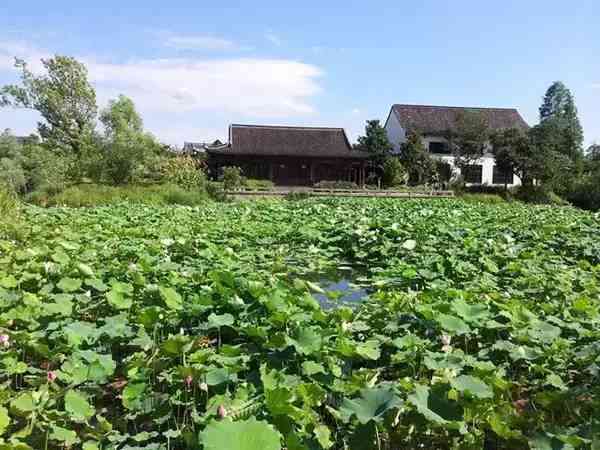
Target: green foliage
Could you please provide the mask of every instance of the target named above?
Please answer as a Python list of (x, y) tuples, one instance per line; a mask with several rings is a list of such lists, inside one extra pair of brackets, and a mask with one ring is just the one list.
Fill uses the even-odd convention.
[(359, 189), (359, 187), (356, 183), (348, 181), (343, 181), (323, 180), (315, 183), (313, 187), (319, 189)]
[(292, 201), (301, 201), (309, 199), (312, 195), (308, 192), (297, 191), (293, 191), (286, 194), (285, 199), (285, 200)]
[(43, 120), (38, 125), (38, 131), (48, 149), (58, 153), (65, 152), (79, 156), (91, 145), (97, 111), (95, 91), (87, 79), (87, 68), (72, 57), (58, 55), (49, 59), (43, 59), (42, 63), (45, 73), (39, 76), (30, 71), (25, 61), (16, 59), (15, 66), (21, 73), (21, 85), (5, 85), (0, 91), (0, 105), (33, 109), (39, 112)]
[(0, 184), (0, 220), (3, 222), (8, 222), (14, 219), (17, 214), (19, 210), (19, 202), (17, 196), (12, 189), (4, 185)]
[(87, 207), (116, 204), (122, 202), (141, 203), (159, 205), (178, 205), (195, 206), (206, 202), (209, 196), (203, 191), (190, 191), (171, 184), (143, 186), (133, 185), (118, 187), (94, 184), (82, 184), (72, 186), (57, 193), (51, 193), (44, 191), (35, 191), (24, 197), (26, 201), (43, 207), (52, 206)]
[(235, 166), (222, 167), (222, 173), (221, 180), (223, 184), (223, 189), (227, 191), (230, 190), (238, 190), (242, 188), (243, 184), (242, 176), (242, 172), (240, 168)]
[(109, 105), (101, 114), (100, 118), (105, 128), (105, 136), (97, 145), (101, 150), (86, 155), (94, 179), (98, 181), (108, 181), (113, 184), (123, 184), (133, 181), (137, 171), (143, 167), (147, 160), (152, 161), (152, 155), (160, 154), (161, 148), (152, 135), (144, 132), (141, 119), (132, 100), (122, 95), (116, 100), (112, 100)]
[(388, 139), (386, 130), (381, 125), (379, 120), (367, 120), (365, 130), (365, 136), (358, 136), (358, 149), (369, 153), (374, 164), (378, 166), (383, 164), (383, 163), (391, 153), (392, 146)]
[(513, 193), (514, 197), (519, 200), (529, 203), (555, 205), (566, 205), (566, 202), (545, 185), (541, 185), (539, 186), (521, 186), (516, 188)]
[(462, 168), (473, 164), (481, 158), (486, 151), (490, 136), (490, 129), (488, 121), (485, 115), (475, 110), (470, 110), (466, 109), (458, 114), (452, 132), (449, 133), (448, 137), (455, 160), (455, 165)]
[(540, 125), (544, 125), (544, 139), (549, 145), (553, 145), (557, 147), (557, 151), (567, 156), (570, 160), (575, 162), (581, 158), (582, 154), (583, 134), (583, 130), (577, 115), (577, 110), (573, 96), (569, 89), (561, 81), (555, 81), (547, 90), (544, 96), (542, 104), (539, 109), (540, 117)]
[(244, 178), (243, 183), (244, 187), (251, 190), (271, 190), (275, 187), (274, 183), (270, 180), (260, 179), (250, 179)]
[(221, 422), (213, 422), (200, 434), (200, 440), (205, 450), (281, 450), (281, 444), (280, 442), (281, 436), (272, 426), (265, 422), (251, 418), (245, 421), (231, 422), (227, 421)]
[(407, 173), (404, 167), (397, 157), (388, 157), (383, 164), (383, 171), (382, 178), (383, 186), (386, 187), (399, 186), (405, 184), (407, 177)]
[(139, 114), (136, 109), (134, 102), (129, 98), (121, 94), (116, 100), (110, 100), (107, 108), (100, 113), (100, 120), (103, 124), (108, 135), (112, 135), (128, 133), (143, 133), (143, 122)]
[[(255, 448), (394, 449), (400, 448), (513, 449), (548, 445), (590, 448), (600, 399), (597, 365), (600, 330), (600, 225), (595, 215), (572, 208), (464, 202), (459, 199), (400, 201), (393, 199), (309, 199), (302, 202), (264, 201), (221, 204), (206, 202), (194, 208), (129, 203), (84, 209), (23, 207), (24, 236), (16, 242), (0, 235), (0, 382), (4, 387), (0, 400), (0, 446), (24, 448), (84, 448)], [(317, 296), (329, 289), (322, 277), (333, 270), (366, 289), (363, 299), (322, 309)]]
[(406, 169), (408, 173), (408, 183), (411, 185), (422, 185), (431, 183), (435, 179), (436, 169), (436, 163), (424, 146), (421, 135), (416, 132), (409, 132), (407, 136), (407, 141), (401, 145), (400, 160), (402, 164)]
[(162, 179), (166, 182), (177, 185), (187, 190), (205, 190), (206, 186), (206, 176), (204, 170), (204, 164), (196, 158), (189, 156), (176, 156), (178, 157), (165, 158), (162, 162), (161, 167)]

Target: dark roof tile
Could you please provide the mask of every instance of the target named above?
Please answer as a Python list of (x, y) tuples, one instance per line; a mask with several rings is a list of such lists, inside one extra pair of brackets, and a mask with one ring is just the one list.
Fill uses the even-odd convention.
[(512, 108), (455, 107), (441, 106), (393, 104), (392, 110), (403, 128), (408, 131), (417, 131), (424, 134), (439, 134), (454, 130), (457, 122), (458, 115), (462, 112), (469, 111), (483, 114), (486, 118), (491, 129), (502, 129), (515, 127), (525, 129), (530, 128), (516, 109)]
[(344, 130), (340, 128), (278, 126), (243, 125), (234, 124), (230, 126), (230, 143), (228, 147), (215, 149), (207, 148), (208, 153), (243, 155), (282, 156), (331, 157), (346, 158), (365, 158), (365, 153), (352, 149)]

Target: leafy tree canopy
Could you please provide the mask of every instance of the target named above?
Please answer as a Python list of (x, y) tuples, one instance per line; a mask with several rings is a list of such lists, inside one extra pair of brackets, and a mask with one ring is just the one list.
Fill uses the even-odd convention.
[(116, 100), (110, 100), (108, 107), (103, 110), (100, 115), (100, 120), (103, 124), (106, 130), (107, 135), (111, 135), (128, 132), (139, 133), (143, 133), (143, 122), (139, 114), (136, 109), (134, 102), (129, 98), (121, 94)]
[(456, 119), (455, 127), (448, 137), (452, 147), (455, 158), (455, 164), (461, 168), (473, 164), (482, 157), (487, 147), (490, 136), (488, 120), (484, 115), (476, 111), (468, 110), (460, 112)]
[(365, 135), (358, 138), (358, 148), (371, 154), (372, 161), (378, 164), (382, 164), (391, 152), (392, 146), (388, 139), (386, 130), (381, 125), (379, 120), (370, 120), (366, 122)]
[(400, 152), (400, 159), (403, 165), (406, 169), (408, 173), (408, 180), (411, 185), (416, 185), (429, 183), (435, 175), (436, 171), (436, 166), (435, 162), (431, 156), (426, 150), (423, 144), (421, 135), (416, 132), (409, 132), (407, 136), (407, 141), (402, 144)]
[(544, 96), (542, 104), (539, 109), (541, 132), (540, 136), (544, 141), (546, 145), (550, 145), (556, 147), (556, 151), (564, 154), (574, 161), (581, 159), (582, 155), (583, 135), (583, 130), (579, 120), (574, 98), (569, 89), (561, 81), (555, 81), (547, 90)]
[(42, 63), (45, 73), (38, 75), (32, 72), (24, 60), (15, 59), (15, 67), (21, 71), (21, 84), (7, 85), (0, 89), (0, 106), (9, 106), (38, 110), (43, 120), (38, 125), (38, 131), (48, 148), (60, 152), (68, 152), (79, 156), (83, 152), (93, 136), (97, 111), (95, 90), (88, 81), (86, 67), (72, 57), (58, 55), (49, 59), (43, 59)]

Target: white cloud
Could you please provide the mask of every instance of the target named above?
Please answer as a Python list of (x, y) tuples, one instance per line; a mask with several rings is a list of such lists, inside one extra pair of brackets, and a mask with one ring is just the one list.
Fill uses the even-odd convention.
[(181, 50), (233, 50), (239, 47), (233, 41), (217, 37), (205, 35), (170, 35), (165, 38), (163, 42), (165, 46), (176, 49)]
[(592, 82), (591, 87), (594, 89), (600, 89), (600, 83), (593, 83)]
[(313, 109), (308, 100), (321, 89), (315, 81), (321, 72), (314, 66), (290, 60), (244, 58), (214, 60), (184, 59), (164, 59), (133, 61), (120, 64), (91, 61), (85, 61), (91, 76), (99, 91), (124, 93), (130, 96), (145, 110), (178, 112), (199, 110), (227, 112), (259, 116), (282, 116), (311, 113)]
[[(189, 137), (181, 136), (176, 141), (173, 129), (190, 130), (197, 125), (205, 124), (210, 117), (212, 130), (222, 126), (225, 133), (227, 124), (231, 121), (241, 119), (255, 121), (289, 118), (315, 113), (311, 100), (321, 90), (318, 79), (322, 71), (316, 66), (288, 59), (236, 58), (211, 59), (193, 58), (175, 58), (132, 60), (124, 62), (105, 62), (92, 57), (76, 57), (87, 66), (90, 78), (96, 88), (99, 106), (104, 106), (109, 99), (121, 94), (127, 95), (133, 99), (145, 120), (149, 130), (168, 142), (180, 142)], [(50, 53), (22, 43), (0, 42), (0, 72), (12, 69), (14, 55), (27, 59), (34, 71), (38, 69), (40, 57), (47, 57)], [(214, 125), (217, 116), (223, 118)]]
[(361, 110), (358, 108), (354, 108), (351, 110), (352, 114), (357, 115), (361, 113)]
[(282, 46), (283, 42), (283, 40), (273, 32), (269, 30), (265, 33), (265, 37), (268, 41), (277, 46)]

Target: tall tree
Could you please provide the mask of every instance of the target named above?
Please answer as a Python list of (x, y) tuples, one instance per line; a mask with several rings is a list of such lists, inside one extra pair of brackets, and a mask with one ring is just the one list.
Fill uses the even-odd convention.
[(379, 120), (370, 120), (366, 122), (365, 135), (358, 138), (358, 148), (369, 153), (374, 164), (380, 167), (391, 153), (392, 146), (388, 139), (386, 130), (381, 125)]
[(101, 176), (107, 177), (112, 183), (122, 184), (130, 181), (138, 168), (144, 165), (149, 159), (160, 151), (160, 146), (156, 141), (153, 136), (143, 131), (143, 122), (135, 107), (134, 102), (126, 96), (120, 95), (118, 99), (110, 101), (108, 107), (101, 112), (100, 119), (105, 128), (105, 136), (102, 147)]
[(7, 85), (0, 89), (0, 106), (10, 106), (37, 110), (44, 121), (38, 123), (38, 131), (48, 149), (60, 152), (69, 152), (76, 156), (80, 156), (92, 140), (97, 112), (95, 91), (88, 80), (86, 67), (72, 57), (58, 55), (49, 59), (41, 59), (46, 73), (37, 75), (30, 71), (25, 61), (19, 59), (15, 59), (15, 67), (21, 71), (21, 83), (17, 85)]
[(461, 111), (457, 116), (453, 130), (450, 131), (447, 137), (450, 143), (455, 159), (455, 164), (462, 169), (477, 162), (483, 155), (487, 148), (490, 136), (488, 119), (478, 111), (469, 110)]
[(537, 154), (535, 146), (533, 144), (529, 133), (517, 128), (511, 128), (498, 131), (492, 134), (491, 139), (496, 165), (505, 171), (510, 171), (519, 177), (524, 186), (532, 186), (535, 179), (540, 177), (543, 170), (543, 157)]
[(414, 131), (408, 133), (406, 142), (401, 145), (400, 155), (400, 159), (403, 165), (406, 169), (408, 173), (408, 182), (412, 185), (416, 185), (425, 184), (431, 182), (436, 173), (436, 164), (434, 160), (424, 147), (421, 135)]
[(134, 102), (129, 98), (121, 94), (116, 100), (110, 100), (108, 107), (103, 110), (100, 115), (100, 120), (103, 124), (107, 135), (121, 134), (127, 132), (134, 133), (143, 133), (143, 122), (139, 114), (136, 109)]
[(539, 109), (541, 130), (543, 133), (542, 137), (547, 144), (556, 147), (557, 151), (566, 155), (575, 163), (583, 157), (583, 130), (579, 120), (574, 98), (569, 89), (561, 81), (555, 81), (547, 90), (544, 96), (542, 104)]

